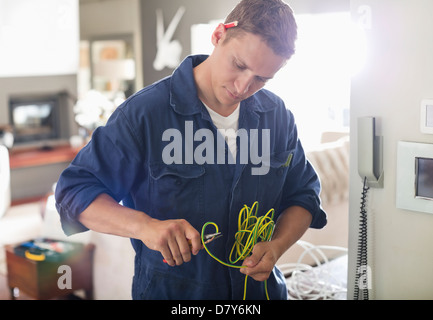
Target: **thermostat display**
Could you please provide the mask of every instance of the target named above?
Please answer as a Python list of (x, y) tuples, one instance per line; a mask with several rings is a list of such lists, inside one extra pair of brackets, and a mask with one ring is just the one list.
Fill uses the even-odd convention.
[(416, 191), (415, 196), (418, 197), (433, 200), (433, 159), (429, 158), (416, 158)]
[(397, 177), (396, 204), (397, 208), (414, 211), (433, 214), (433, 144), (418, 143), (414, 142), (398, 141), (397, 164)]

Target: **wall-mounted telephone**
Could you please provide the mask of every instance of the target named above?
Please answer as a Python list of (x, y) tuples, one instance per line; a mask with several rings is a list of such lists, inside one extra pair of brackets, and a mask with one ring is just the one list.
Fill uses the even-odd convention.
[[(376, 135), (376, 119), (373, 117), (363, 117), (358, 119), (358, 172), (363, 181), (363, 187), (362, 191), (359, 232), (356, 272), (354, 296), (354, 300), (362, 299), (369, 300), (369, 290), (371, 287), (369, 277), (364, 277), (362, 270), (369, 270), (367, 246), (368, 242), (367, 231), (367, 212), (366, 208), (367, 194), (370, 187), (375, 188), (383, 188), (382, 147), (382, 137)], [(367, 281), (367, 283), (362, 283), (362, 281)]]
[(377, 188), (383, 188), (383, 184), (384, 180), (382, 162), (382, 136), (376, 136), (376, 119), (373, 117), (362, 117), (358, 119), (358, 172), (362, 179), (366, 179), (368, 187)]

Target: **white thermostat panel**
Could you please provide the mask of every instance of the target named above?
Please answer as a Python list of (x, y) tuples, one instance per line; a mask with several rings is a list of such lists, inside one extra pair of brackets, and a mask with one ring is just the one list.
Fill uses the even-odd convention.
[(420, 125), (421, 131), (422, 133), (433, 134), (433, 100), (430, 100), (426, 99), (421, 101), (421, 115), (420, 120), (421, 118)]
[(398, 143), (397, 166), (397, 182), (396, 205), (399, 208), (414, 211), (429, 213), (433, 214), (433, 144), (429, 144), (409, 142), (400, 141)]

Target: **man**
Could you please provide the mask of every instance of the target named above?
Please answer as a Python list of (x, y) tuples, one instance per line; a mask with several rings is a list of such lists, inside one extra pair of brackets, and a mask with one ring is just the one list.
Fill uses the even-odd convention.
[[(132, 293), (133, 299), (243, 299), (245, 274), (249, 276), (246, 293), (246, 299), (265, 299), (267, 289), (270, 299), (287, 299), (284, 277), (275, 265), (280, 256), (301, 237), (308, 227), (321, 228), (326, 224), (326, 215), (320, 207), (318, 178), (305, 156), (298, 138), (293, 116), (280, 99), (262, 88), (286, 62), (294, 52), (296, 25), (291, 8), (280, 0), (242, 0), (225, 20), (234, 24), (220, 24), (211, 35), (214, 50), (210, 56), (192, 56), (185, 59), (172, 75), (143, 89), (117, 108), (106, 125), (95, 130), (91, 141), (62, 174), (57, 184), (56, 195), (57, 206), (65, 233), (69, 234), (89, 229), (131, 238), (136, 254)], [(208, 245), (213, 255), (226, 262), (238, 230), (238, 214), (244, 205), (251, 206), (256, 200), (259, 204), (259, 212), (263, 214), (274, 207), (276, 224), (272, 240), (255, 244), (251, 255), (242, 262), (243, 269), (230, 268), (217, 262), (203, 250), (200, 233), (202, 226), (210, 220), (217, 225), (224, 236)]]

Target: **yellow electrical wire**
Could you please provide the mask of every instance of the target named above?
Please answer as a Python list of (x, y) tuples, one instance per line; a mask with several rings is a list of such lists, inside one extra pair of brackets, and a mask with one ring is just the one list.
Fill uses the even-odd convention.
[[(218, 225), (213, 222), (208, 222), (203, 225), (201, 235), (203, 244), (205, 249), (210, 256), (220, 263), (228, 267), (237, 268), (245, 268), (245, 266), (240, 266), (235, 264), (251, 255), (253, 249), (256, 243), (260, 241), (270, 241), (274, 230), (274, 209), (271, 209), (263, 216), (257, 218), (258, 204), (257, 200), (250, 208), (246, 204), (240, 211), (238, 219), (238, 230), (235, 236), (235, 241), (230, 253), (229, 259), (229, 263), (222, 261), (213, 255), (206, 246), (206, 241), (204, 241), (205, 230), (208, 225), (214, 225), (216, 234), (218, 231)], [(246, 298), (246, 292), (248, 275), (245, 276), (244, 293), (244, 301)], [(265, 290), (268, 301), (269, 297), (267, 289), (267, 282), (265, 279)]]

